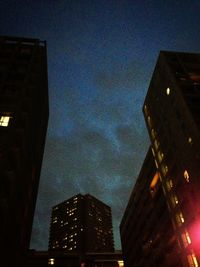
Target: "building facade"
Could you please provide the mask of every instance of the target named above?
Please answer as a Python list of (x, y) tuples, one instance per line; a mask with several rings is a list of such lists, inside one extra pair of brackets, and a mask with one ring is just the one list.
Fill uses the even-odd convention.
[(105, 204), (94, 197), (88, 194), (84, 195), (79, 194), (53, 207), (52, 212), (51, 223), (50, 227), (49, 250), (56, 250), (75, 251), (83, 254), (90, 252), (113, 252), (114, 248), (112, 222), (111, 208)]
[(1, 179), (0, 196), (0, 236), (1, 242), (0, 246), (1, 262), (5, 266), (21, 266), (25, 255), (29, 248), (34, 212), (37, 194), (45, 141), (48, 119), (48, 93), (47, 66), (46, 43), (37, 39), (18, 38), (1, 36), (0, 39), (0, 140), (0, 175)]
[[(168, 52), (162, 51), (159, 56), (150, 84), (144, 104), (143, 110), (151, 142), (151, 148), (158, 176), (158, 184), (160, 182), (164, 198), (173, 228), (173, 233), (171, 237), (176, 239), (178, 259), (172, 257), (172, 263), (166, 259), (160, 266), (172, 266), (195, 267), (200, 266), (200, 166), (200, 73), (200, 54)], [(159, 226), (155, 220), (155, 230), (160, 233)], [(144, 265), (143, 266), (159, 266), (159, 265)], [(123, 222), (122, 220), (121, 229), (123, 229)], [(126, 246), (122, 249), (126, 252)], [(124, 220), (126, 220), (127, 213), (125, 215)], [(179, 264), (176, 262), (180, 258)], [(123, 230), (122, 232), (122, 241), (123, 239)]]
[(56, 250), (48, 251), (38, 251), (30, 250), (28, 258), (28, 262), (27, 267), (51, 267), (49, 266), (56, 267), (111, 267), (123, 267), (122, 253), (120, 251), (105, 253), (88, 253), (83, 256), (83, 257), (79, 254), (77, 252), (61, 251), (54, 251)]
[(137, 180), (129, 200), (128, 204), (121, 222), (120, 228), (123, 254), (124, 262), (125, 266), (132, 267), (136, 266), (139, 267), (143, 266), (154, 267), (152, 266), (158, 267), (181, 266), (181, 261), (178, 244), (175, 236), (172, 222), (163, 191), (160, 179), (159, 178), (159, 173), (156, 167), (151, 149), (149, 149)]

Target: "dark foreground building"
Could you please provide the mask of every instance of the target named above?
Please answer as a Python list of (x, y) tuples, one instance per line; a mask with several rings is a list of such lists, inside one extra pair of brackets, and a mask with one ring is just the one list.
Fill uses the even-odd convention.
[(0, 260), (1, 266), (23, 266), (24, 257), (28, 251), (37, 193), (43, 155), (48, 118), (48, 93), (46, 43), (35, 39), (31, 39), (7, 37), (0, 37), (0, 137), (0, 176), (1, 180), (0, 193)]
[(149, 150), (146, 157), (135, 185), (121, 223), (121, 234), (123, 253), (123, 257), (125, 262), (125, 266), (139, 267), (142, 266), (148, 267), (153, 266), (157, 267), (176, 266), (181, 266), (181, 259), (179, 253), (178, 254), (179, 249), (177, 241), (174, 235), (174, 231), (166, 201), (159, 176), (151, 150)]
[(94, 197), (88, 194), (84, 195), (79, 194), (53, 207), (52, 212), (51, 223), (50, 227), (49, 250), (62, 250), (74, 252), (75, 251), (81, 254), (92, 252), (114, 252), (113, 232), (112, 227), (112, 221), (111, 208), (105, 204)]
[(28, 263), (27, 267), (48, 267), (52, 266), (53, 267), (123, 267), (122, 255), (121, 251), (112, 252), (108, 253), (86, 253), (83, 257), (79, 254), (75, 252), (53, 251), (35, 251), (33, 250), (29, 252)]
[[(143, 108), (146, 122), (151, 142), (151, 149), (155, 163), (152, 162), (149, 155), (143, 165), (139, 179), (144, 180), (141, 184), (146, 193), (138, 198), (140, 190), (137, 182), (130, 199), (128, 206), (121, 223), (121, 231), (122, 247), (125, 257), (125, 267), (156, 266), (162, 266), (196, 267), (200, 266), (200, 55), (196, 54), (167, 52), (161, 52), (156, 65)], [(148, 174), (149, 169), (154, 168), (157, 177), (154, 182), (157, 186), (153, 186)], [(138, 246), (134, 243), (140, 235), (142, 237), (141, 242)], [(166, 216), (165, 222), (168, 221), (164, 228), (161, 222), (164, 216)], [(137, 220), (134, 215), (136, 210), (142, 220)], [(146, 223), (150, 228), (148, 232), (144, 226), (144, 218)], [(138, 256), (137, 251), (141, 253), (148, 256), (142, 257)], [(152, 210), (148, 216), (145, 211), (150, 209), (152, 205)], [(151, 219), (152, 214), (160, 214), (159, 216), (156, 215)], [(131, 221), (129, 216), (135, 218)], [(130, 224), (126, 229), (127, 223)], [(137, 238), (131, 237), (137, 235)], [(140, 205), (144, 205), (143, 209)]]

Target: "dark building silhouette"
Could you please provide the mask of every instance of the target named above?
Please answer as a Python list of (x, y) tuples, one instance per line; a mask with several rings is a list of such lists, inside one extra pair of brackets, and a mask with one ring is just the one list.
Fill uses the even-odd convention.
[(75, 251), (81, 254), (92, 252), (113, 252), (114, 248), (112, 222), (111, 208), (105, 204), (94, 197), (88, 194), (84, 195), (79, 194), (53, 207), (52, 212), (51, 223), (50, 227), (49, 250), (56, 250)]
[(48, 95), (47, 66), (46, 43), (37, 39), (18, 38), (1, 36), (0, 39), (0, 143), (0, 175), (1, 179), (0, 194), (0, 256), (0, 261), (2, 266), (21, 266), (25, 255), (29, 248), (33, 218), (38, 188), (41, 167), (45, 142), (48, 118)]
[(156, 167), (151, 150), (149, 150), (146, 157), (135, 185), (130, 197), (130, 199), (124, 214), (121, 224), (121, 236), (123, 252), (123, 255), (125, 266), (170, 266), (181, 266), (181, 260), (179, 252), (178, 254), (179, 249), (177, 241), (174, 235), (174, 231), (165, 197), (159, 177), (159, 173)]
[[(200, 266), (200, 134), (199, 130), (200, 122), (200, 55), (198, 54), (167, 52), (161, 51), (150, 84), (143, 108), (145, 118), (151, 142), (151, 149), (155, 164), (154, 168), (151, 159), (146, 159), (141, 171), (148, 174), (148, 169), (153, 167), (156, 174), (156, 178), (153, 183), (147, 174), (138, 177), (143, 180), (143, 187), (147, 193), (137, 198), (141, 188), (137, 186), (137, 182), (130, 199), (126, 212), (121, 223), (121, 229), (122, 249), (125, 256), (125, 266), (173, 266), (196, 267)], [(131, 235), (141, 236), (141, 244), (137, 246), (132, 240), (137, 240)], [(144, 218), (147, 218), (146, 224), (153, 225), (148, 234), (144, 225)], [(137, 214), (140, 214), (140, 220), (135, 221), (134, 210), (138, 209)], [(165, 215), (168, 222), (163, 229), (163, 223), (160, 223)], [(152, 205), (152, 211), (147, 217), (146, 211)], [(156, 215), (151, 221), (152, 214), (158, 214), (163, 209), (159, 216)], [(129, 216), (133, 216), (133, 221), (130, 221)], [(144, 259), (139, 255), (144, 252)], [(128, 221), (130, 225), (125, 229)], [(131, 249), (129, 242), (133, 242)], [(132, 234), (129, 229), (133, 229)]]
[(50, 266), (57, 267), (123, 267), (122, 255), (121, 251), (102, 253), (86, 253), (83, 258), (80, 254), (79, 254), (75, 252), (54, 251), (37, 251), (31, 250), (29, 253), (28, 262), (27, 267), (46, 267)]

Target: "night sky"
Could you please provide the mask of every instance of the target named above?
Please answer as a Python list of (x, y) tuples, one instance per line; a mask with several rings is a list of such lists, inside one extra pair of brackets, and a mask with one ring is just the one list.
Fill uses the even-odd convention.
[(33, 228), (31, 247), (38, 250), (45, 250), (48, 246), (48, 234), (51, 211), (51, 207), (79, 193), (89, 193), (112, 207), (115, 244), (116, 250), (121, 247), (118, 227), (134, 184), (139, 172), (149, 145), (149, 141), (142, 113), (142, 107), (154, 67), (160, 50), (200, 52), (200, 0), (164, 0), (157, 1), (139, 0), (126, 1), (122, 0), (84, 0), (80, 1), (72, 0), (1, 0), (0, 17), (0, 34), (36, 38), (47, 41), (48, 51), (48, 69), (50, 116), (42, 171)]

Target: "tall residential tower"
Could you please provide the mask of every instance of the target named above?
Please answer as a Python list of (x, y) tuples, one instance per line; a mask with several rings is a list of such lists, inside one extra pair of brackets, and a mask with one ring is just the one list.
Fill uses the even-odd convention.
[[(154, 234), (151, 237), (147, 235), (140, 247), (140, 251), (145, 251), (149, 241), (149, 252), (145, 260), (139, 263), (134, 255), (136, 247), (134, 242), (128, 254), (127, 252), (127, 242), (124, 233), (126, 232), (125, 225), (129, 211), (125, 213), (121, 224), (122, 248), (126, 255), (128, 264), (124, 266), (138, 266), (172, 266), (195, 267), (200, 266), (200, 156), (200, 54), (168, 52), (161, 51), (150, 84), (143, 109), (148, 130), (151, 142), (151, 149), (156, 168), (157, 178), (154, 182), (156, 184), (152, 187), (151, 181), (146, 185), (152, 198), (153, 212), (155, 213), (159, 211), (156, 205), (164, 198), (167, 209), (163, 209), (163, 214), (170, 219), (169, 226), (162, 229), (160, 220), (156, 217), (146, 224), (154, 225), (152, 230)], [(173, 224), (173, 231), (167, 239), (169, 243), (169, 251), (165, 251), (165, 245), (166, 239), (162, 239), (162, 234), (170, 229)], [(132, 229), (138, 230), (138, 235), (144, 236), (144, 229), (141, 225), (136, 229), (132, 221)], [(163, 256), (160, 261), (156, 262), (158, 252), (157, 248), (164, 252)], [(160, 183), (162, 197), (158, 197), (157, 188)], [(129, 202), (136, 202), (134, 194)], [(150, 201), (145, 201), (145, 205), (149, 205)], [(139, 215), (143, 216), (142, 208)], [(177, 257), (172, 252), (176, 251)], [(170, 241), (172, 246), (170, 251)], [(134, 191), (138, 191), (135, 187)], [(144, 201), (143, 197), (140, 201)]]
[(0, 256), (0, 261), (3, 266), (21, 266), (29, 246), (33, 219), (38, 187), (46, 135), (48, 118), (48, 93), (46, 43), (37, 39), (18, 38), (1, 36), (0, 39), (0, 176), (1, 180), (0, 193)]

